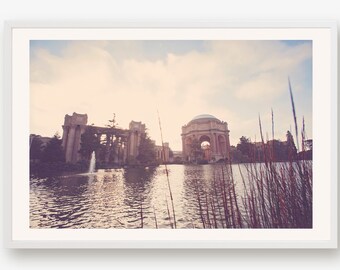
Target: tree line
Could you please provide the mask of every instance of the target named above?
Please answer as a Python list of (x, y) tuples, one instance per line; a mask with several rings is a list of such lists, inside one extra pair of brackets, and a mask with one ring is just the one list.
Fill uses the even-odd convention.
[(261, 162), (265, 162), (269, 157), (271, 161), (281, 162), (285, 161), (298, 160), (312, 160), (312, 140), (310, 139), (304, 141), (303, 150), (299, 153), (295, 144), (293, 137), (290, 131), (287, 131), (286, 136), (286, 141), (281, 141), (276, 139), (265, 142), (252, 143), (250, 139), (244, 136), (241, 137), (239, 142), (236, 147), (232, 145), (230, 151), (232, 162), (235, 163), (242, 163)]
[[(123, 157), (123, 148), (121, 141), (111, 136), (105, 139), (103, 139), (95, 134), (94, 129), (89, 128), (81, 135), (81, 146), (79, 152), (82, 162), (88, 162), (93, 151), (96, 152), (96, 159), (99, 165), (111, 165), (115, 163), (117, 156), (122, 155), (119, 157), (121, 161)], [(40, 163), (48, 163), (65, 162), (65, 154), (62, 145), (62, 141), (59, 135), (55, 134), (47, 143), (44, 142), (41, 136), (33, 134), (30, 137), (30, 161), (35, 164)], [(136, 158), (128, 158), (127, 163), (131, 165), (155, 165), (157, 164), (155, 143), (150, 138), (146, 132), (140, 136), (140, 144), (138, 150), (139, 153)]]
[(62, 146), (62, 141), (58, 133), (57, 133), (50, 139), (48, 139), (48, 142), (44, 142), (42, 137), (38, 135), (32, 134), (30, 136), (30, 160), (35, 163), (40, 162), (65, 162), (65, 157), (64, 152)]

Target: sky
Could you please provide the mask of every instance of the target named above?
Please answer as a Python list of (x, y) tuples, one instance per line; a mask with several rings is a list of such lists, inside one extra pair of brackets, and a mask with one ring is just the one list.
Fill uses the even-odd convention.
[(139, 41), (135, 40), (115, 41), (30, 40), (30, 133), (52, 137), (57, 131), (61, 136), (64, 116), (74, 112), (88, 115), (88, 123), (104, 127), (115, 113), (118, 127), (127, 129), (131, 120), (144, 122), (150, 137), (160, 146), (161, 140), (157, 111), (160, 115), (164, 141), (169, 143), (172, 150), (177, 151), (182, 149), (181, 136), (181, 127), (199, 114), (210, 114), (228, 123), (231, 144), (236, 145), (242, 135), (254, 141), (260, 141), (258, 118), (261, 117), (264, 136), (271, 138), (271, 110), (273, 110), (275, 135), (276, 139), (284, 140), (288, 129), (295, 132), (287, 78), (291, 81), (298, 123), (301, 130), (304, 117), (307, 137), (312, 139), (312, 42), (296, 40), (284, 41), (239, 41), (179, 40)]

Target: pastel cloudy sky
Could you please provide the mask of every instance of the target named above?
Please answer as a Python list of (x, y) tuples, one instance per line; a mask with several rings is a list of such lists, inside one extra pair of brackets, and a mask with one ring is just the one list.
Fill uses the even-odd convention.
[(236, 145), (242, 135), (259, 141), (258, 115), (261, 115), (264, 133), (271, 134), (271, 108), (274, 112), (276, 138), (283, 140), (288, 129), (294, 128), (288, 86), (288, 76), (291, 80), (300, 128), (305, 117), (307, 137), (312, 138), (312, 41), (306, 41), (30, 41), (30, 132), (44, 136), (51, 136), (58, 131), (62, 136), (62, 126), (65, 114), (80, 113), (88, 113), (88, 124), (105, 125), (115, 112), (119, 127), (126, 128), (131, 120), (140, 121), (146, 124), (150, 137), (160, 144), (160, 136), (157, 114), (157, 108), (161, 117), (164, 141), (168, 141), (172, 150), (181, 150), (181, 127), (198, 114), (211, 114), (229, 124), (231, 144)]

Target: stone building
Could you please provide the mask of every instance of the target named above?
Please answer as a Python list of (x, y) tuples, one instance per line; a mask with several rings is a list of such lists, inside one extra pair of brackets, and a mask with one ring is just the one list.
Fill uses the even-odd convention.
[(183, 161), (183, 155), (182, 151), (173, 151), (173, 156), (174, 157), (170, 158), (170, 162), (175, 163), (182, 163)]
[(170, 150), (169, 143), (165, 142), (164, 144), (163, 142), (163, 146), (160, 146), (156, 145), (156, 158), (159, 163), (169, 163), (170, 161)]
[[(87, 123), (88, 118), (86, 114), (79, 114), (74, 112), (72, 115), (65, 115), (63, 129), (62, 146), (64, 150), (66, 162), (75, 163), (81, 159), (79, 152), (81, 145), (81, 135), (85, 132), (87, 128), (91, 127), (98, 136), (106, 136), (107, 146), (108, 150), (110, 148), (112, 143), (116, 142), (119, 146), (116, 151), (118, 151), (115, 159), (115, 163), (124, 164), (127, 158), (135, 158), (139, 155), (138, 150), (142, 134), (145, 134), (145, 125), (140, 122), (132, 121), (130, 122), (129, 129), (124, 129), (116, 127), (106, 127), (88, 126)], [(104, 158), (107, 162), (108, 157)], [(117, 160), (118, 156), (120, 160)]]
[(79, 153), (81, 140), (81, 135), (85, 132), (88, 118), (86, 114), (78, 114), (74, 112), (72, 116), (68, 115), (65, 115), (63, 129), (62, 144), (65, 154), (65, 158), (66, 162), (75, 163), (81, 158)]
[(135, 158), (137, 157), (139, 153), (138, 150), (140, 143), (142, 134), (145, 134), (146, 129), (145, 128), (145, 124), (140, 123), (142, 122), (131, 121), (129, 125), (128, 138), (127, 148), (128, 156), (131, 157)]
[(195, 117), (187, 124), (182, 127), (182, 149), (183, 161), (190, 162), (193, 158), (192, 149), (192, 145), (193, 141), (197, 140), (201, 144), (202, 148), (203, 158), (208, 162), (215, 162), (221, 160), (230, 160), (230, 147), (229, 132), (227, 123), (218, 119), (214, 116), (207, 114), (203, 114)]

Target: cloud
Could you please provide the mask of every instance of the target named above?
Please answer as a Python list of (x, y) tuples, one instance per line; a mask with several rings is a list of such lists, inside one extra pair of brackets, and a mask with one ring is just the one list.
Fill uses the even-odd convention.
[(299, 109), (310, 123), (309, 135), (311, 132), (311, 43), (305, 42), (294, 46), (277, 41), (216, 41), (196, 42), (184, 43), (181, 51), (181, 42), (151, 41), (76, 41), (67, 43), (57, 55), (48, 46), (32, 47), (30, 67), (31, 115), (31, 132), (51, 137), (55, 131), (62, 132), (61, 126), (65, 115), (75, 112), (88, 114), (90, 124), (105, 125), (115, 112), (120, 127), (127, 128), (131, 120), (144, 122), (148, 128), (150, 136), (160, 144), (160, 138), (157, 115), (157, 108), (160, 112), (165, 141), (169, 141), (174, 150), (181, 150), (181, 127), (198, 114), (209, 113), (229, 123), (231, 140), (234, 145), (242, 135), (251, 137), (258, 132), (258, 112), (267, 121), (273, 106), (277, 120), (277, 133), (282, 139), (291, 122), (287, 82), (287, 76), (291, 77), (297, 101), (304, 101)]

